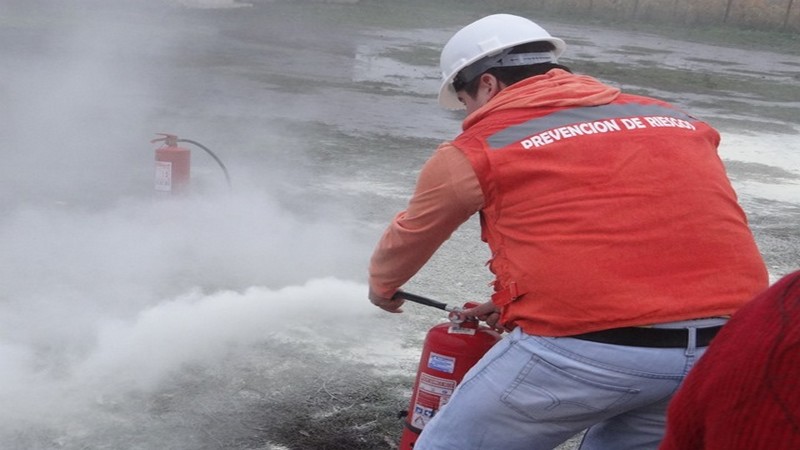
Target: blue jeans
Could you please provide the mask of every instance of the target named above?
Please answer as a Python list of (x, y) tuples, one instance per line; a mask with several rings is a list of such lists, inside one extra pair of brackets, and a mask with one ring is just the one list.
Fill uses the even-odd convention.
[(663, 437), (667, 404), (689, 370), (705, 350), (690, 343), (688, 348), (649, 348), (613, 345), (568, 338), (555, 338), (527, 335), (517, 328), (497, 344), (467, 373), (451, 399), (426, 426), (414, 446), (415, 450), (471, 449), (534, 450), (550, 450), (588, 427), (581, 450), (656, 449)]

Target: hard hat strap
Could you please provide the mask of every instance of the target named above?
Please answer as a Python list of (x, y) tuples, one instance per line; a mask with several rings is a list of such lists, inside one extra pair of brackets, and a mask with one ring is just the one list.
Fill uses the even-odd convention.
[(457, 74), (453, 81), (453, 86), (457, 92), (475, 78), (491, 68), (498, 67), (506, 67), (523, 66), (546, 63), (556, 63), (557, 60), (553, 51), (543, 52), (517, 53), (511, 53), (514, 47), (503, 50), (501, 53), (483, 58), (463, 69)]

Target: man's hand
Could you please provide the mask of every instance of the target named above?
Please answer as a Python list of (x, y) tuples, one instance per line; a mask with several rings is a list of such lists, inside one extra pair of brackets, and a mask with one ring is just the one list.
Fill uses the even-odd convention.
[(459, 312), (459, 315), (465, 318), (476, 318), (481, 321), (484, 321), (492, 329), (500, 333), (507, 331), (511, 331), (514, 328), (509, 328), (499, 322), (500, 316), (500, 310), (493, 302), (489, 301), (475, 307), (466, 309)]
[(386, 298), (379, 296), (370, 288), (369, 293), (369, 298), (372, 303), (382, 309), (389, 312), (394, 313), (401, 313), (404, 311), (400, 308), (404, 304), (405, 300), (401, 299), (396, 299)]

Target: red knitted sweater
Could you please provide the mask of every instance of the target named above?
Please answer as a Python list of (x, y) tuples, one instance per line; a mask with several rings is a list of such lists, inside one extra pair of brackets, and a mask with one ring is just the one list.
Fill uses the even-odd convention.
[(718, 450), (800, 450), (800, 270), (783, 278), (738, 311), (711, 344), (706, 353), (692, 370), (671, 403), (668, 411), (666, 436), (659, 450), (688, 450), (695, 449)]

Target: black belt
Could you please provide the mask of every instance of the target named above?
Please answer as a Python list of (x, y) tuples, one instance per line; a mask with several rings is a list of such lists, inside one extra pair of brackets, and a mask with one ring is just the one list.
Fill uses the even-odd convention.
[[(640, 347), (661, 348), (683, 348), (689, 345), (689, 330), (685, 328), (676, 329), (644, 327), (626, 327), (587, 333), (568, 337), (596, 342), (619, 345)], [(715, 327), (696, 328), (696, 347), (707, 347), (723, 326), (713, 326)]]

